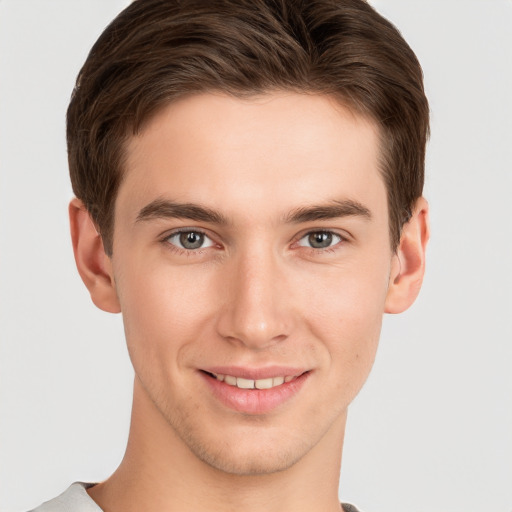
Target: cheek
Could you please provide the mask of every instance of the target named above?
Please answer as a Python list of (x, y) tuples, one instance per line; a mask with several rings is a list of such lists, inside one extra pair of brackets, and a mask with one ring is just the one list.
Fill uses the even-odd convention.
[(311, 307), (304, 311), (311, 311), (310, 318), (317, 318), (320, 324), (332, 327), (332, 332), (344, 337), (350, 332), (363, 334), (374, 332), (375, 328), (379, 328), (384, 310), (384, 306), (387, 293), (389, 269), (381, 263), (380, 265), (357, 266), (351, 265), (344, 268), (336, 268), (312, 276), (309, 285), (305, 291), (304, 298)]
[(206, 319), (213, 314), (212, 307), (216, 302), (211, 296), (213, 292), (207, 282), (207, 274), (199, 272), (189, 273), (163, 265), (135, 270), (135, 266), (127, 265), (118, 271), (119, 277), (116, 281), (123, 317), (128, 348), (132, 356), (134, 367), (140, 357), (153, 360), (166, 361), (167, 364), (179, 363), (179, 359), (167, 357), (165, 354), (184, 352), (205, 327)]
[(322, 280), (322, 286), (310, 287), (304, 297), (310, 307), (306, 311), (308, 325), (315, 338), (322, 340), (329, 363), (329, 368), (336, 370), (330, 374), (337, 377), (340, 387), (355, 395), (364, 382), (372, 366), (377, 349), (381, 327), (387, 288), (387, 274), (385, 268), (378, 271), (358, 271), (354, 269), (334, 275)]

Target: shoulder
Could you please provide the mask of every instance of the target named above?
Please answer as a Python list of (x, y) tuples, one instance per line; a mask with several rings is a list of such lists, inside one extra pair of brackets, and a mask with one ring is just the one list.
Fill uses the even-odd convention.
[[(85, 490), (95, 484), (74, 482), (65, 492), (53, 499), (44, 503), (38, 507), (28, 512), (103, 512), (95, 502), (91, 498)], [(343, 503), (341, 506), (343, 512), (361, 512), (354, 505)]]
[(361, 511), (353, 505), (345, 503), (343, 503), (341, 504), (342, 510), (344, 512), (363, 512)]
[(30, 512), (102, 512), (98, 505), (91, 499), (86, 490), (86, 489), (94, 485), (80, 482), (75, 482), (63, 493), (55, 498), (44, 503)]

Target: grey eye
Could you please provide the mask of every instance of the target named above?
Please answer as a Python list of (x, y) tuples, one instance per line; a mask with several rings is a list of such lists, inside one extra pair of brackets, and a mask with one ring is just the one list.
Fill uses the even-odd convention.
[(213, 244), (212, 240), (203, 233), (198, 231), (189, 230), (191, 231), (184, 231), (176, 233), (172, 235), (168, 238), (168, 242), (182, 249), (189, 250), (195, 250), (212, 246)]
[(343, 239), (338, 235), (328, 231), (319, 231), (315, 232), (311, 232), (299, 240), (299, 245), (302, 246), (309, 247), (317, 249), (321, 249), (328, 248), (338, 243)]
[(182, 246), (187, 249), (197, 249), (201, 247), (203, 243), (204, 239), (204, 235), (202, 233), (192, 232), (187, 232), (183, 233), (180, 233), (179, 241)]

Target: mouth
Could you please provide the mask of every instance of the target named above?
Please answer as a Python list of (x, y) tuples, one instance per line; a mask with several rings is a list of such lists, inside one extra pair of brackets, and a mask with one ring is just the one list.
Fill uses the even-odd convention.
[(272, 377), (257, 379), (251, 379), (230, 375), (205, 372), (212, 377), (230, 386), (236, 387), (240, 389), (258, 389), (260, 390), (271, 389), (294, 380), (302, 374), (296, 375), (287, 375)]
[(225, 406), (236, 411), (252, 415), (256, 415), (268, 413), (292, 399), (302, 388), (311, 371), (282, 369), (278, 368), (252, 371), (226, 368), (221, 371), (201, 370), (200, 372), (214, 396)]

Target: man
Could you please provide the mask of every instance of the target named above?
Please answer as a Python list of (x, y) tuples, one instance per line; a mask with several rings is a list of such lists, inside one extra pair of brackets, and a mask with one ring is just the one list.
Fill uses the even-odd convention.
[(413, 303), (421, 286), (428, 233), (428, 205), (422, 197), (425, 145), (428, 134), (428, 107), (418, 61), (397, 30), (362, 0), (136, 0), (112, 22), (95, 44), (79, 76), (68, 111), (68, 146), (71, 178), (76, 197), (70, 204), (71, 233), (78, 270), (96, 305), (104, 311), (123, 314), (127, 343), (135, 374), (132, 420), (125, 458), (111, 477), (101, 484), (74, 484), (63, 495), (41, 506), (37, 511), (232, 511), (339, 511), (338, 484), (347, 408), (364, 383), (375, 357), (383, 313), (400, 313)]

